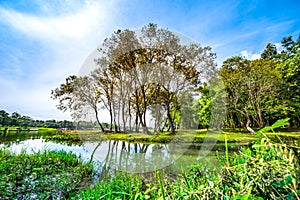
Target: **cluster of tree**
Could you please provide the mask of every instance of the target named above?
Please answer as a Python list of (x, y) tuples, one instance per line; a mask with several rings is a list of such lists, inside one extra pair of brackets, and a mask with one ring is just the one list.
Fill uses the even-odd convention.
[(150, 24), (142, 28), (140, 32), (136, 32), (129, 30), (119, 30), (112, 34), (110, 38), (105, 39), (99, 51), (99, 58), (95, 60), (98, 67), (87, 76), (81, 77), (73, 76), (69, 76), (64, 83), (52, 91), (52, 98), (59, 100), (58, 108), (62, 110), (70, 110), (75, 121), (80, 119), (86, 115), (90, 109), (93, 111), (97, 121), (103, 132), (106, 131), (99, 120), (98, 115), (101, 109), (107, 110), (109, 114), (109, 130), (118, 132), (121, 131), (137, 131), (141, 128), (145, 133), (149, 133), (149, 122), (155, 131), (162, 131), (165, 127), (174, 134), (177, 127), (182, 124), (187, 127), (191, 127), (195, 125), (190, 119), (191, 113), (189, 113), (190, 105), (186, 105), (186, 101), (193, 99), (192, 94), (195, 88), (199, 88), (202, 80), (208, 80), (215, 73), (215, 54), (211, 52), (211, 47), (201, 47), (199, 44), (193, 43), (186, 45), (181, 42), (179, 37), (167, 29), (158, 28), (156, 24)]
[[(52, 98), (59, 100), (58, 108), (64, 111), (70, 110), (75, 121), (80, 121), (91, 109), (102, 131), (108, 130), (117, 132), (124, 131), (139, 131), (140, 127), (144, 132), (149, 133), (148, 127), (150, 122), (155, 131), (162, 131), (166, 128), (174, 134), (176, 128), (199, 128), (218, 127), (221, 125), (212, 121), (223, 121), (223, 127), (236, 128), (244, 128), (252, 133), (256, 133), (251, 127), (260, 128), (269, 125), (282, 118), (290, 118), (290, 125), (296, 127), (300, 127), (300, 36), (295, 42), (291, 37), (284, 37), (281, 43), (282, 49), (279, 53), (274, 44), (267, 44), (259, 59), (251, 60), (238, 56), (231, 57), (224, 61), (220, 69), (216, 69), (215, 56), (210, 47), (202, 47), (198, 44), (192, 43), (185, 45), (181, 43), (180, 38), (169, 30), (159, 28), (154, 24), (148, 24), (139, 33), (129, 30), (117, 31), (104, 41), (99, 51), (99, 58), (94, 60), (98, 67), (87, 76), (68, 76), (65, 83), (52, 91)], [(108, 122), (103, 125), (99, 120), (98, 116), (101, 110), (106, 110), (109, 116)], [(223, 87), (216, 83), (220, 80), (223, 82)]]
[(290, 127), (300, 128), (300, 36), (295, 42), (290, 36), (282, 38), (281, 45), (281, 52), (278, 51), (275, 44), (267, 44), (259, 59), (254, 60), (250, 60), (240, 56), (236, 56), (226, 59), (223, 63), (220, 69), (216, 72), (220, 77), (224, 85), (225, 94), (225, 98), (222, 98), (222, 89), (216, 87), (212, 87), (214, 79), (211, 79), (195, 90), (199, 92), (199, 98), (195, 99), (189, 94), (182, 96), (185, 103), (181, 110), (181, 114), (189, 116), (181, 120), (181, 126), (185, 128), (194, 127), (196, 123), (199, 128), (207, 128), (212, 125), (212, 121), (217, 115), (212, 116), (212, 110), (216, 109), (213, 105), (217, 98), (223, 102), (218, 104), (225, 107), (225, 113), (223, 127), (230, 128), (244, 128), (251, 133), (256, 133), (251, 127), (260, 128), (272, 124), (279, 119), (290, 118)]
[(220, 74), (223, 80), (227, 94), (227, 117), (225, 125), (232, 128), (239, 127), (245, 127), (250, 133), (255, 133), (250, 126), (262, 128), (264, 126), (272, 124), (279, 119), (290, 118), (290, 125), (294, 127), (300, 127), (300, 36), (295, 42), (290, 35), (282, 39), (281, 44), (282, 50), (279, 52), (274, 44), (267, 44), (261, 55), (261, 59), (250, 60), (237, 56), (229, 58), (223, 62), (222, 68), (220, 70)]
[(65, 120), (61, 121), (51, 120), (45, 120), (47, 121), (41, 120), (35, 120), (28, 116), (23, 116), (20, 114), (16, 112), (14, 112), (10, 114), (8, 113), (4, 110), (0, 110), (0, 125), (5, 127), (6, 126), (11, 126), (30, 127), (38, 127), (57, 128), (64, 128), (71, 129), (75, 128), (75, 126), (73, 122)]

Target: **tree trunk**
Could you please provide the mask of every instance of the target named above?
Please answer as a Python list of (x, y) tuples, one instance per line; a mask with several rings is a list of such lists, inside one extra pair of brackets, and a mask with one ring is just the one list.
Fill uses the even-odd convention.
[(98, 115), (98, 113), (97, 108), (94, 108), (95, 113), (96, 117), (96, 119), (100, 127), (102, 132), (104, 133), (105, 131), (102, 125), (99, 120)]
[(245, 109), (245, 113), (244, 111), (245, 115), (246, 119), (247, 119), (246, 128), (251, 134), (256, 134), (256, 132), (250, 127), (251, 121), (248, 113), (246, 107)]
[(167, 115), (170, 125), (169, 123), (170, 127), (172, 136), (173, 135), (175, 135), (175, 131), (174, 120), (172, 119), (169, 106), (167, 106)]
[(262, 114), (262, 112), (259, 104), (257, 103), (258, 116), (259, 120), (259, 127), (262, 128), (264, 127), (263, 119)]
[(125, 116), (125, 103), (127, 102), (123, 101), (122, 106), (122, 114), (123, 128), (123, 132), (124, 132), (128, 131), (126, 129), (127, 118)]
[(118, 128), (117, 130), (118, 126), (117, 128), (116, 117), (116, 112), (113, 104), (113, 119), (115, 132), (118, 132)]
[(134, 131), (139, 132), (139, 128), (138, 119), (138, 113), (136, 112), (135, 126), (135, 128), (136, 130)]
[(250, 127), (251, 121), (246, 108), (245, 107), (245, 112), (243, 112), (243, 111), (239, 109), (235, 106), (235, 108), (242, 116), (246, 117), (247, 122), (245, 126), (248, 131), (253, 134), (256, 134), (256, 132)]
[(111, 103), (109, 103), (109, 107), (110, 121), (110, 131), (112, 131), (113, 121), (113, 115)]
[(129, 121), (129, 132), (132, 132), (132, 125), (131, 127), (132, 119), (131, 111), (130, 100), (128, 103), (128, 107)]
[(148, 134), (150, 133), (147, 127), (146, 116), (147, 105), (146, 100), (146, 96), (145, 87), (144, 84), (141, 88), (143, 100), (143, 114), (142, 112), (140, 117), (141, 123), (144, 133)]
[(140, 123), (144, 132), (144, 133), (149, 134), (150, 133), (145, 122), (143, 120), (143, 114), (139, 113), (139, 115)]
[(250, 133), (255, 134), (257, 133), (250, 127), (251, 122), (249, 118), (250, 117), (248, 117), (246, 125), (246, 128)]
[[(149, 133), (148, 127), (147, 129), (146, 122), (142, 119), (144, 119), (144, 116), (138, 103), (138, 101), (137, 99), (135, 103), (136, 105), (137, 110), (136, 112), (137, 116), (136, 121), (137, 122), (139, 118), (139, 120), (141, 125), (144, 132), (145, 133), (149, 134), (147, 133)], [(136, 94), (137, 96), (137, 93)]]

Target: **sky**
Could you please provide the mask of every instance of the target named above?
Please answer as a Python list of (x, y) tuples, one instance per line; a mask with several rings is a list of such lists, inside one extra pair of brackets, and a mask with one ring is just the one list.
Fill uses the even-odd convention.
[(70, 113), (64, 113), (56, 108), (57, 102), (51, 99), (51, 90), (59, 86), (70, 75), (78, 75), (83, 64), (90, 54), (108, 37), (115, 31), (119, 29), (129, 29), (134, 30), (139, 29), (151, 22), (159, 26), (179, 33), (204, 46), (210, 46), (216, 54), (219, 67), (226, 58), (239, 55), (251, 59), (257, 59), (268, 42), (278, 45), (283, 37), (292, 35), (295, 40), (300, 34), (300, 0), (281, 1), (277, 0), (182, 0), (110, 0), (104, 1), (98, 0), (54, 0), (50, 1), (34, 0), (0, 0), (0, 110), (5, 110), (10, 113), (15, 112), (32, 117), (34, 119), (52, 119), (61, 120), (66, 119), (71, 120)]

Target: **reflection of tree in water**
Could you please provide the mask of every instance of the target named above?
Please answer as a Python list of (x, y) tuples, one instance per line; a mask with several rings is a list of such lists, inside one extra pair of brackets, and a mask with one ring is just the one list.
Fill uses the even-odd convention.
[[(105, 158), (101, 161), (104, 174), (107, 170), (114, 171), (123, 171), (131, 173), (143, 173), (152, 172), (166, 167), (172, 164), (175, 158), (176, 151), (176, 147), (170, 146), (167, 144), (148, 144), (134, 143), (130, 143), (123, 141), (109, 140), (108, 144)], [(91, 161), (97, 154), (97, 149), (101, 146), (100, 142), (93, 151), (91, 157)]]
[[(198, 147), (193, 146), (189, 148), (189, 144), (178, 143), (160, 144), (152, 144), (130, 143), (124, 141), (109, 140), (97, 144), (92, 153), (91, 160), (99, 160), (101, 164), (96, 179), (104, 177), (108, 174), (113, 174), (119, 171), (123, 171), (123, 172), (140, 174), (144, 179), (145, 183), (150, 182), (154, 179), (156, 179), (156, 172), (159, 171), (163, 174), (165, 178), (173, 182), (179, 174), (184, 170), (189, 170), (188, 166), (191, 164), (202, 164), (208, 167), (208, 169), (212, 166), (216, 167), (216, 157), (212, 156), (205, 159), (199, 158), (199, 153), (203, 150), (200, 144)], [(208, 153), (202, 152), (206, 155)], [(187, 152), (186, 149), (190, 149)]]
[(40, 139), (44, 137), (48, 134), (40, 133), (30, 133), (22, 132), (18, 134), (7, 134), (3, 133), (2, 136), (0, 133), (0, 143), (6, 145), (6, 147), (10, 147), (12, 145), (16, 144), (20, 144), (20, 143), (25, 141), (29, 139), (33, 140), (36, 139)]

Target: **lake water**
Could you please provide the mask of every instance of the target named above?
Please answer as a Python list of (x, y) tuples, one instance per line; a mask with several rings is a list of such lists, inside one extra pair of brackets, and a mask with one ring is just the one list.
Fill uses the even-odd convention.
[[(47, 150), (58, 150), (70, 151), (74, 153), (85, 161), (93, 161), (94, 164), (99, 174), (103, 172), (103, 169), (108, 169), (116, 171), (123, 171), (131, 173), (148, 173), (157, 170), (165, 170), (170, 174), (176, 174), (181, 172), (181, 170), (189, 165), (204, 162), (212, 167), (218, 167), (218, 161), (216, 156), (216, 149), (222, 154), (224, 151), (224, 146), (219, 144), (212, 143), (200, 144), (179, 143), (159, 144), (130, 143), (122, 141), (106, 140), (98, 142), (85, 141), (74, 143), (47, 141), (41, 136), (36, 135), (32, 136), (27, 135), (20, 138), (8, 139), (0, 138), (0, 148), (7, 148), (16, 153), (20, 153), (21, 151), (32, 152)], [(233, 151), (238, 151), (240, 147), (236, 146), (230, 150)]]

